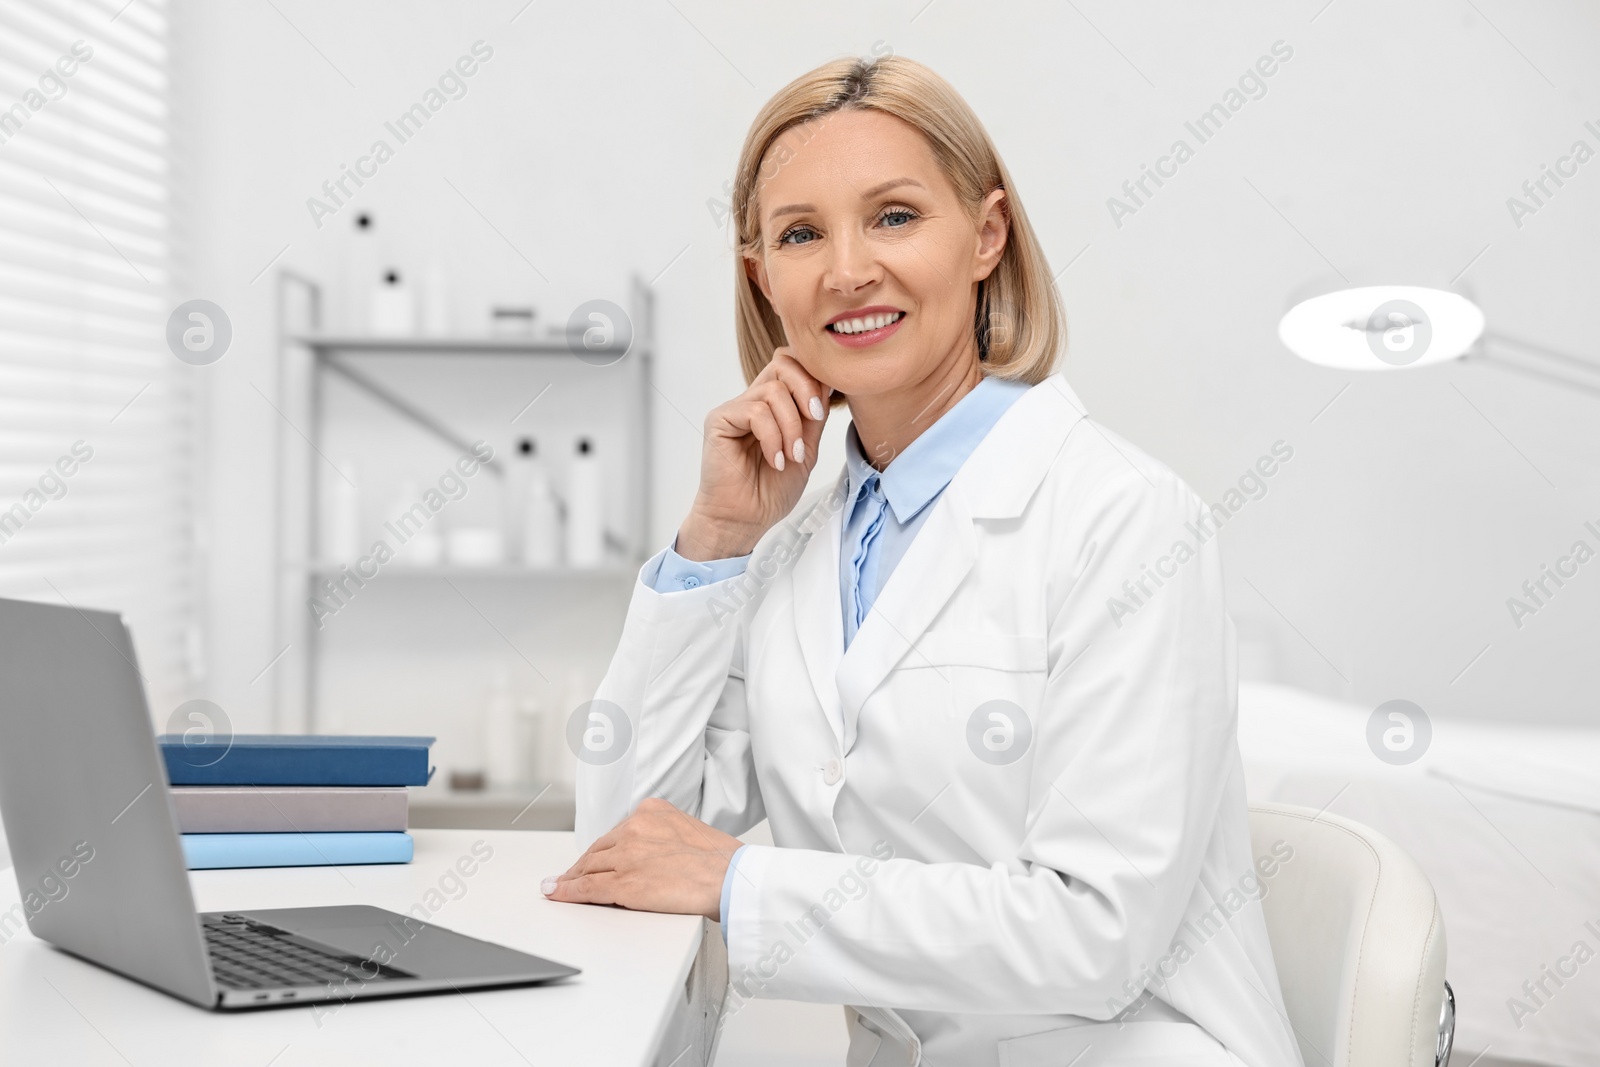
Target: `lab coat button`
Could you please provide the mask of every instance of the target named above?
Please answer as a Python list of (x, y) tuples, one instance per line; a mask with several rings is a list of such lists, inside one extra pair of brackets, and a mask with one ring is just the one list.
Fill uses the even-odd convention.
[(823, 769), (825, 783), (830, 786), (837, 784), (840, 780), (842, 776), (841, 762), (837, 759), (830, 759)]

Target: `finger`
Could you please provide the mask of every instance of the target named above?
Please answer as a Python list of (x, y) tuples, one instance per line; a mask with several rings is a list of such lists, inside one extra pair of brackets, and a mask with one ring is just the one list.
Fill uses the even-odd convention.
[(631, 816), (620, 821), (590, 844), (585, 851), (584, 855), (613, 847), (619, 839), (623, 830)]
[(617, 875), (608, 872), (566, 879), (545, 879), (541, 886), (541, 891), (547, 899), (558, 902), (604, 904), (616, 903)]
[(577, 876), (582, 874), (613, 870), (618, 866), (618, 850), (615, 846), (602, 849), (592, 848), (577, 859), (561, 877)]
[(780, 472), (784, 470), (786, 461), (784, 437), (769, 404), (759, 398), (747, 401), (746, 418), (750, 431), (757, 439), (766, 462)]
[(820, 439), (831, 410), (832, 389), (810, 374), (793, 356), (787, 347), (779, 347), (770, 366), (779, 379), (790, 389), (798, 408), (804, 416), (800, 437), (803, 444), (798, 451), (790, 441), (791, 454), (801, 454), (808, 472), (815, 466), (819, 452)]
[(625, 818), (592, 842), (580, 857), (578, 862), (582, 862), (593, 854), (613, 848), (620, 840), (623, 832), (632, 816)]
[(808, 419), (803, 423), (802, 436), (805, 446), (805, 463), (808, 471), (814, 467), (818, 458), (820, 441), (831, 410), (825, 400), (820, 403), (823, 414), (821, 419), (815, 420)]
[(787, 346), (777, 348), (769, 365), (775, 376), (791, 391), (798, 409), (811, 421), (822, 422), (826, 417), (831, 389), (812, 376), (794, 357)]
[(803, 431), (803, 420), (790, 387), (782, 382), (774, 381), (763, 389), (762, 398), (770, 409), (781, 433), (786, 458), (802, 464), (807, 457)]

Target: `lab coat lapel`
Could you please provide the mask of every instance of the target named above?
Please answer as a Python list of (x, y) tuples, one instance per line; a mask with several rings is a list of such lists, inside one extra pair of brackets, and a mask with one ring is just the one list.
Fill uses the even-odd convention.
[(860, 707), (902, 658), (913, 664), (917, 654), (913, 646), (970, 571), (976, 559), (976, 540), (972, 519), (954, 483), (932, 504), (934, 508), (882, 589), (837, 668), (837, 687), (843, 715), (843, 749), (847, 754), (855, 744)]
[[(1081, 403), (1059, 373), (1032, 388), (1008, 409), (954, 477), (886, 583), (847, 651), (838, 659), (837, 686), (843, 720), (842, 750), (848, 753), (854, 746), (861, 707), (897, 664), (916, 665), (916, 644), (974, 566), (978, 554), (977, 520), (1015, 518), (1022, 513), (1074, 427), (1085, 418)], [(831, 583), (833, 613), (829, 635), (842, 627), (837, 589), (840, 522), (834, 521)]]
[(843, 651), (843, 624), (839, 585), (843, 498), (847, 491), (847, 479), (843, 474), (833, 490), (817, 503), (806, 521), (813, 532), (793, 568), (794, 602), (799, 645), (807, 673), (830, 728), (843, 745), (838, 725), (841, 721), (840, 698), (835, 676)]

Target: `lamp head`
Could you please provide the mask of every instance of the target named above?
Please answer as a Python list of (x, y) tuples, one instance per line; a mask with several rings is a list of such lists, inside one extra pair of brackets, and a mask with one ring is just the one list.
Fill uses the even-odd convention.
[(1339, 289), (1296, 302), (1279, 322), (1279, 337), (1298, 356), (1312, 363), (1343, 370), (1398, 370), (1443, 362), (1466, 355), (1483, 332), (1486, 319), (1481, 309), (1468, 298), (1448, 290), (1408, 285), (1380, 285)]

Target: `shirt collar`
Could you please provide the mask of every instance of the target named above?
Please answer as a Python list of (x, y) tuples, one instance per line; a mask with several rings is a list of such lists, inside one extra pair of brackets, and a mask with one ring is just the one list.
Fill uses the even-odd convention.
[(907, 446), (880, 474), (868, 462), (853, 422), (846, 436), (846, 462), (850, 502), (855, 502), (870, 479), (876, 476), (898, 523), (904, 524), (938, 496), (1011, 404), (1031, 387), (1025, 383), (986, 376), (972, 390)]

